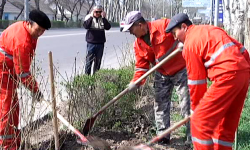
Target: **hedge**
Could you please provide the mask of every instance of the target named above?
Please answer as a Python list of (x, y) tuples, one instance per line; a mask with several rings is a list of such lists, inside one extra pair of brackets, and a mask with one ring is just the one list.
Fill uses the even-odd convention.
[[(81, 28), (83, 23), (81, 22), (75, 22), (71, 21), (67, 22), (63, 21), (51, 21), (52, 27), (53, 28)], [(0, 20), (0, 29), (5, 29), (10, 25), (18, 21), (16, 20)], [(119, 23), (117, 23), (111, 22), (111, 26), (114, 27), (118, 27), (119, 25)]]

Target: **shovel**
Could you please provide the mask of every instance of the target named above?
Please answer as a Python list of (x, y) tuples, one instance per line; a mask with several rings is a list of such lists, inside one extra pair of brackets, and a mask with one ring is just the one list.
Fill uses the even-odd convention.
[(83, 129), (83, 134), (86, 135), (87, 135), (92, 128), (95, 122), (95, 121), (99, 115), (103, 113), (105, 109), (106, 109), (112, 104), (118, 100), (124, 95), (130, 91), (133, 87), (134, 86), (138, 84), (145, 78), (148, 76), (157, 69), (172, 58), (177, 54), (182, 51), (183, 47), (181, 46), (176, 49), (176, 50), (171, 53), (156, 65), (148, 71), (138, 79), (130, 86), (125, 89), (121, 92), (115, 97), (105, 105), (95, 114), (92, 117), (88, 118)]
[[(92, 137), (86, 137), (80, 133), (80, 131), (75, 128), (61, 115), (57, 112), (57, 117), (64, 125), (68, 127), (68, 129), (72, 131), (75, 135), (77, 135), (80, 139), (77, 140), (77, 144), (78, 143), (82, 145), (89, 145), (93, 147), (94, 149), (105, 150), (111, 150), (111, 149), (108, 143), (104, 140), (100, 139), (101, 138), (90, 136)], [(48, 105), (51, 105), (50, 102), (49, 102), (44, 99), (40, 100), (43, 101)]]

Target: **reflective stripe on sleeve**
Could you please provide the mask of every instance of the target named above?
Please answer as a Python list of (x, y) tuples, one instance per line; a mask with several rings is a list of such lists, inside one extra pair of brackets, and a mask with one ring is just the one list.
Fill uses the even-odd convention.
[(213, 137), (213, 142), (220, 145), (230, 147), (232, 147), (233, 143), (232, 142), (222, 141), (224, 140), (214, 139)]
[(21, 73), (20, 76), (22, 78), (28, 77), (30, 74), (31, 76), (30, 72), (26, 72), (28, 73)]
[(196, 142), (203, 145), (212, 145), (213, 144), (213, 140), (212, 139), (210, 140), (202, 140), (195, 137), (192, 137), (192, 141), (195, 142)]
[(135, 71), (142, 71), (146, 72), (150, 69), (139, 68), (136, 68)]
[(188, 79), (188, 85), (196, 85), (203, 84), (207, 83), (207, 80), (206, 79), (198, 80), (192, 80)]
[(209, 61), (205, 62), (205, 64), (204, 64), (207, 69), (215, 60), (223, 51), (229, 47), (234, 46), (232, 45), (236, 45), (232, 42), (229, 43), (225, 44), (220, 47), (219, 50), (214, 53), (211, 57)]
[(241, 54), (242, 53), (247, 49), (244, 47), (242, 47), (240, 50)]
[(13, 60), (13, 56), (7, 53), (1, 48), (0, 49), (0, 53), (1, 53), (8, 58), (12, 60)]
[(14, 138), (16, 136), (13, 134), (11, 135), (0, 135), (0, 138), (1, 140), (10, 139)]

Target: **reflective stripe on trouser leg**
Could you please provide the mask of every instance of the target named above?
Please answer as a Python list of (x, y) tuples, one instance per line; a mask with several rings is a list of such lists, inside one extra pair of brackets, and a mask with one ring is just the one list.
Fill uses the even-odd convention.
[(238, 94), (234, 99), (234, 100), (230, 106), (224, 118), (215, 129), (214, 132), (215, 130), (214, 136), (213, 134), (214, 148), (216, 150), (231, 150), (235, 136), (236, 129), (237, 129), (240, 118), (240, 114), (241, 114), (244, 103), (248, 89), (248, 73), (239, 73), (238, 72), (237, 77), (241, 79), (241, 82), (240, 80), (238, 81), (242, 84), (242, 88), (240, 91), (238, 88), (239, 92)]
[[(169, 127), (170, 125), (170, 113), (171, 97), (173, 89), (173, 85), (170, 81), (169, 77), (168, 76), (164, 76), (164, 78), (160, 73), (156, 72), (155, 75), (154, 87), (155, 91), (155, 100), (154, 104), (155, 118), (157, 130), (157, 134), (159, 134)], [(170, 139), (170, 135), (169, 134), (166, 138)]]
[(6, 72), (1, 72), (0, 77), (1, 84), (0, 93), (0, 136), (2, 137), (0, 140), (0, 146), (5, 149), (9, 149), (13, 150), (18, 148), (20, 144), (19, 131), (17, 128), (19, 119), (19, 104), (17, 98), (16, 85), (13, 81), (9, 74)]
[[(191, 127), (192, 137), (201, 140), (213, 140), (213, 145), (208, 145), (194, 141), (193, 142), (195, 150), (233, 150), (229, 143), (233, 143), (235, 131), (238, 125), (239, 115), (242, 109), (244, 101), (248, 87), (249, 75), (248, 71), (239, 73), (235, 72), (229, 73), (224, 74), (217, 78), (209, 88), (199, 103), (192, 116), (191, 121)], [(235, 113), (236, 110), (236, 115), (232, 117), (231, 115)], [(230, 120), (233, 119), (233, 121)]]

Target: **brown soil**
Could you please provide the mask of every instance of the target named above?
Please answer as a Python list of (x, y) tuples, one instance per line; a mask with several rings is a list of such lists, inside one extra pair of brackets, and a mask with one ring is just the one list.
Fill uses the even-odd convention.
[[(144, 110), (142, 114), (134, 114), (133, 119), (134, 117), (134, 122), (124, 122), (123, 124), (124, 128), (119, 130), (108, 130), (104, 127), (94, 127), (93, 131), (89, 135), (94, 136), (101, 138), (110, 144), (112, 150), (116, 150), (122, 147), (127, 146), (134, 146), (140, 144), (146, 143), (148, 141), (152, 138), (151, 131), (154, 128), (152, 123), (154, 119), (153, 112), (153, 97), (144, 97), (136, 106), (137, 110), (138, 109)], [(52, 122), (50, 118), (48, 118), (38, 124), (40, 124), (39, 128), (33, 131), (30, 137), (32, 146), (33, 144), (33, 149), (45, 150), (54, 149), (53, 138), (53, 133)], [(77, 137), (71, 133), (67, 132), (61, 125), (60, 138), (61, 150), (93, 150), (92, 146), (84, 146), (76, 142)], [(154, 144), (152, 147), (156, 150), (191, 150), (190, 145), (185, 145), (184, 140), (185, 138), (179, 135), (180, 130), (175, 130), (171, 135), (171, 145), (164, 145)], [(175, 109), (172, 109), (171, 112), (177, 112), (179, 111), (176, 106)], [(64, 106), (62, 106), (59, 112), (64, 114), (63, 110)]]

